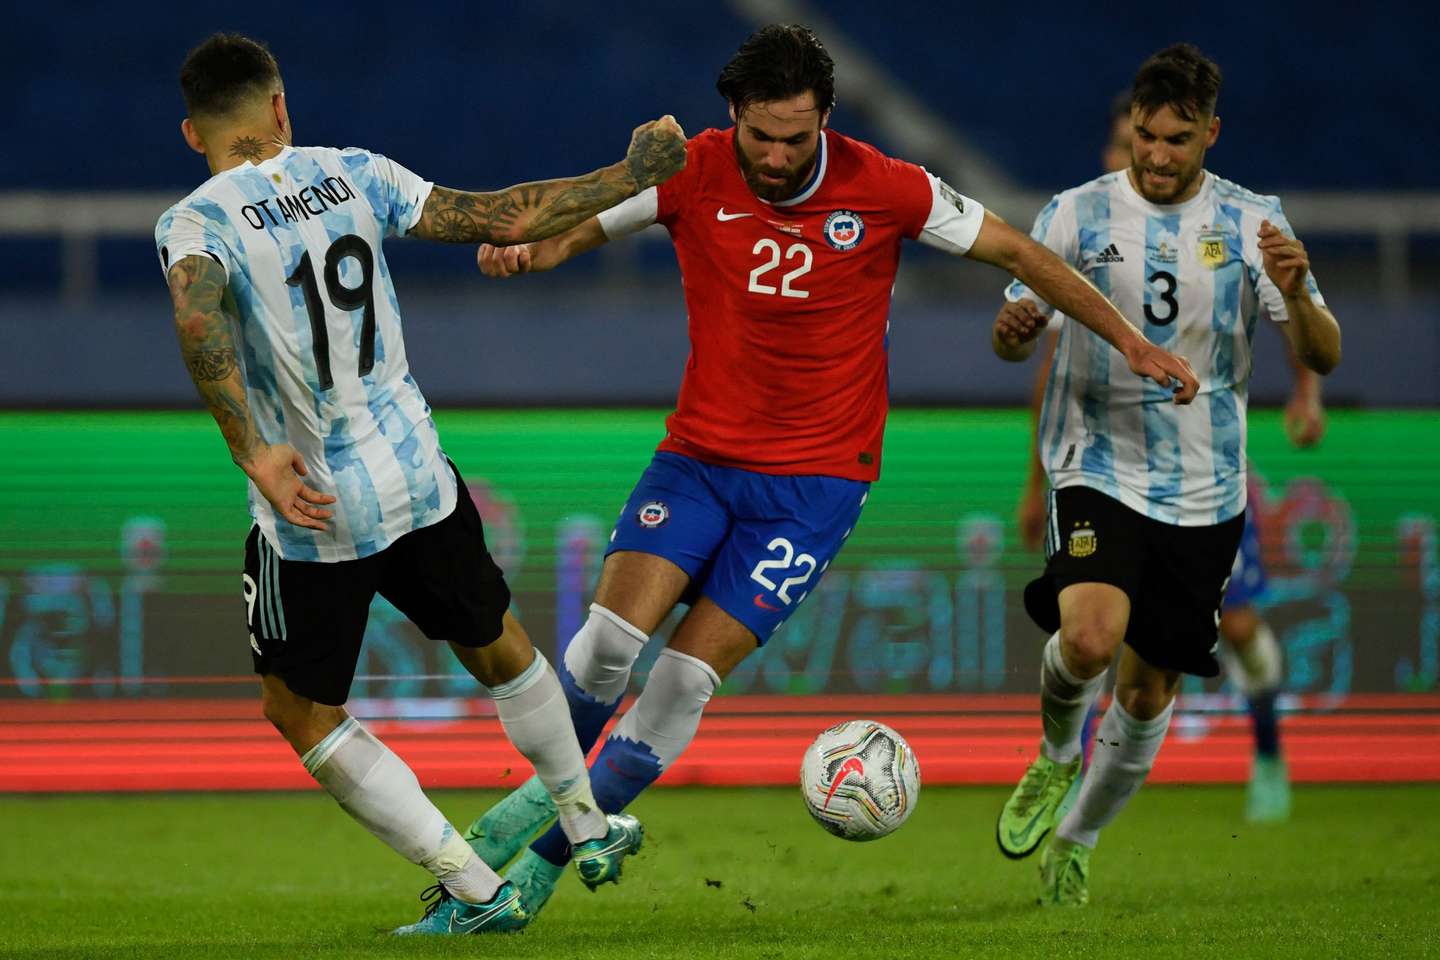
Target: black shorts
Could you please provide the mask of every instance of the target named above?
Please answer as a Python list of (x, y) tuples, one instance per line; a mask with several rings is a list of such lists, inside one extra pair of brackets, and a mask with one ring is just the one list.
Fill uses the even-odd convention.
[(1214, 526), (1179, 526), (1148, 518), (1103, 493), (1084, 487), (1071, 487), (1052, 492), (1046, 548), (1047, 562), (1044, 573), (1026, 586), (1024, 597), (1027, 613), (1043, 630), (1054, 633), (1061, 626), (1057, 594), (1071, 584), (1095, 582), (1116, 586), (1127, 594), (1132, 607), (1124, 641), (1150, 665), (1209, 678), (1220, 674), (1216, 654), (1220, 608), (1244, 528), (1243, 514)]
[(457, 469), (457, 507), (442, 521), (406, 534), (380, 552), (360, 559), (327, 563), (282, 559), (254, 526), (245, 543), (244, 589), (249, 637), (255, 673), (278, 675), (293, 692), (317, 702), (339, 706), (347, 700), (365, 633), (371, 601), (378, 592), (415, 623), (428, 638), (471, 647), (484, 647), (499, 638), (511, 596), (502, 572), (486, 549), (481, 518)]

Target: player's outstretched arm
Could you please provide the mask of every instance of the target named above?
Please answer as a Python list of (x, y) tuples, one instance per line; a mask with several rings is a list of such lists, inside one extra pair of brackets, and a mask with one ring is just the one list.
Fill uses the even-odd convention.
[(625, 160), (580, 177), (527, 183), (488, 193), (472, 193), (439, 186), (433, 187), (412, 234), (431, 240), (459, 243), (486, 243), (500, 246), (533, 242), (563, 233), (618, 203), (668, 179), (684, 167), (686, 155), (684, 133), (671, 116), (636, 127)]
[(1309, 261), (1303, 243), (1266, 220), (1259, 229), (1259, 245), (1266, 273), (1282, 294), (1289, 320), (1285, 325), (1286, 333), (1300, 363), (1322, 376), (1331, 372), (1341, 360), (1341, 335), (1337, 320), (1329, 310), (1312, 299), (1308, 285)]
[(1198, 379), (1188, 361), (1161, 348), (1148, 340), (1085, 278), (1043, 246), (987, 211), (979, 233), (966, 255), (1004, 269), (1042, 297), (1046, 302), (1090, 329), (1122, 353), (1133, 372), (1170, 389), (1177, 380), (1181, 386), (1174, 388), (1174, 402), (1181, 404), (1189, 403), (1198, 392)]
[(573, 257), (603, 245), (608, 239), (598, 218), (592, 217), (573, 229), (538, 242), (508, 246), (481, 244), (477, 250), (477, 264), (483, 275), (496, 278), (505, 278), (522, 273), (548, 271)]
[(181, 258), (167, 271), (176, 327), (183, 360), (197, 389), (221, 431), (235, 463), (250, 476), (265, 497), (286, 520), (299, 526), (322, 530), (333, 512), (322, 507), (336, 499), (312, 489), (299, 480), (307, 471), (298, 453), (288, 444), (271, 445), (264, 442), (257, 429), (248, 403), (236, 334), (237, 321), (225, 304), (226, 272), (209, 256), (194, 255)]

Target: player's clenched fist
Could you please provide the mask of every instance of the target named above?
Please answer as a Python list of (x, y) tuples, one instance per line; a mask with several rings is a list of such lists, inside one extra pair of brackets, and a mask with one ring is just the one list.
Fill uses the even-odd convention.
[(643, 124), (634, 130), (625, 161), (628, 173), (635, 182), (637, 193), (663, 182), (684, 168), (686, 156), (685, 133), (672, 115), (666, 115), (660, 119)]
[(1300, 297), (1305, 290), (1305, 281), (1309, 268), (1308, 256), (1303, 244), (1296, 238), (1288, 236), (1268, 220), (1263, 221), (1258, 234), (1258, 245), (1263, 258), (1264, 270), (1285, 297)]
[(521, 244), (499, 247), (489, 244), (481, 244), (477, 251), (477, 263), (482, 274), (489, 277), (504, 278), (530, 271), (532, 259), (530, 244)]
[(1018, 302), (1008, 302), (1002, 306), (994, 322), (994, 337), (1008, 346), (1015, 347), (1033, 340), (1038, 337), (1049, 321), (1032, 300), (1023, 300)]

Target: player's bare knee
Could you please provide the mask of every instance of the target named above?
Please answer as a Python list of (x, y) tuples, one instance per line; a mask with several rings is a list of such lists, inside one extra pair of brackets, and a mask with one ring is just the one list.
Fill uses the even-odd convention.
[(1108, 667), (1123, 637), (1123, 626), (1108, 625), (1098, 619), (1086, 619), (1077, 623), (1063, 625), (1061, 632), (1061, 650), (1066, 666), (1077, 678), (1086, 679), (1099, 675)]

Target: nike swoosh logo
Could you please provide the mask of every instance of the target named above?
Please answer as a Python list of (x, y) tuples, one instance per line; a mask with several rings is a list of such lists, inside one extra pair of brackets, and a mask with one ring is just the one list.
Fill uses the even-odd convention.
[(649, 778), (643, 775), (638, 776), (630, 774), (624, 770), (617, 764), (613, 758), (607, 756), (606, 761), (606, 766), (612, 772), (625, 779), (633, 781), (645, 781)]
[(459, 918), (460, 909), (452, 910), (449, 925), (449, 932), (464, 932), (477, 927), (510, 906), (516, 896), (507, 897), (502, 903), (496, 905), (486, 912), (464, 919)]
[(597, 851), (587, 854), (586, 859), (594, 859), (599, 857), (606, 856), (619, 852), (628, 848), (629, 844), (628, 838), (623, 835), (609, 845)]
[(1009, 832), (1009, 837), (1012, 843), (1017, 846), (1022, 844), (1026, 841), (1037, 825), (1040, 820), (1045, 816), (1046, 811), (1043, 807), (1040, 812), (1036, 814), (1022, 830), (1018, 831), (1012, 829)]
[(845, 761), (837, 772), (836, 776), (822, 806), (822, 810), (828, 809), (828, 805), (836, 791), (844, 780), (852, 773), (863, 776), (864, 772), (863, 762), (857, 757), (851, 757)]
[(716, 219), (722, 222), (754, 216), (750, 213), (727, 213), (722, 206), (717, 210)]
[(753, 601), (756, 606), (769, 611), (779, 611), (783, 608), (766, 603), (763, 598), (763, 594), (757, 593), (753, 599)]

